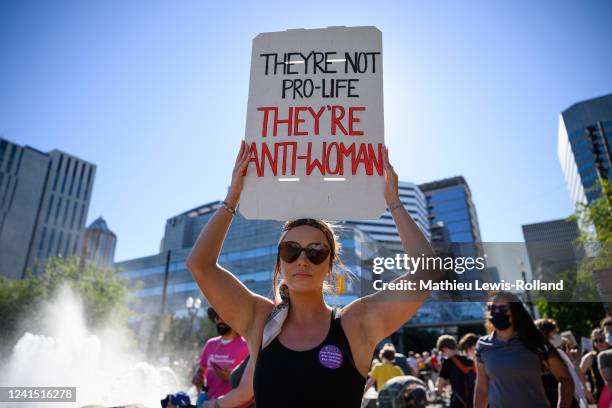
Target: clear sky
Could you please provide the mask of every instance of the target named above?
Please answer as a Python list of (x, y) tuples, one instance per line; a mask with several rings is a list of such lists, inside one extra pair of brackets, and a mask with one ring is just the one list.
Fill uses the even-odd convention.
[(60, 149), (98, 165), (88, 222), (102, 215), (118, 237), (116, 261), (157, 253), (167, 218), (225, 195), (235, 155), (244, 131), (252, 38), (261, 32), (343, 25), (376, 25), (383, 33), (386, 144), (390, 145), (391, 159), (402, 180), (419, 183), (462, 174), (469, 183), (477, 209), (483, 241), (523, 241), (521, 224), (566, 217), (573, 210), (556, 153), (558, 113), (576, 102), (612, 92), (612, 3), (608, 1), (349, 1), (269, 2), (141, 1), (0, 1), (0, 136), (45, 151)]

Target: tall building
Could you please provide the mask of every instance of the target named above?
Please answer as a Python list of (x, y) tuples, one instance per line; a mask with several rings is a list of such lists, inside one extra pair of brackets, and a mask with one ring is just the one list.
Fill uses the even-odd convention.
[(114, 256), (117, 238), (115, 234), (109, 229), (105, 220), (100, 216), (85, 229), (82, 248), (82, 255), (86, 259), (95, 263), (97, 267), (111, 267), (114, 263)]
[[(377, 220), (351, 220), (344, 222), (348, 225), (352, 225), (357, 227), (364, 232), (370, 235), (371, 238), (380, 243), (392, 251), (403, 252), (402, 245), (395, 225), (391, 215), (387, 209), (384, 214)], [(408, 212), (426, 236), (429, 241), (431, 239), (426, 201), (424, 195), (418, 187), (414, 183), (401, 181), (399, 183), (399, 193), (401, 201)]]
[(443, 232), (438, 232), (438, 236), (444, 237), (454, 243), (466, 243), (481, 242), (481, 238), (477, 215), (475, 206), (472, 200), (471, 192), (469, 187), (463, 176), (457, 176), (451, 178), (425, 183), (418, 186), (425, 194), (429, 216), (430, 225), (446, 230)]
[[(429, 220), (432, 230), (432, 245), (440, 256), (481, 258), (484, 254), (481, 243), (481, 235), (475, 206), (473, 202), (470, 188), (462, 175), (454, 177), (426, 183), (419, 185), (426, 198)], [(457, 275), (456, 279), (460, 281), (473, 282), (477, 280), (484, 280), (487, 276), (485, 272), (474, 268)], [(458, 295), (467, 300), (480, 300), (483, 295), (473, 291)]]
[(0, 255), (0, 274), (11, 279), (21, 279), (28, 269), (36, 274), (41, 271), (40, 265), (50, 256), (57, 255), (68, 256), (79, 252), (79, 247), (91, 196), (96, 166), (69, 154), (56, 150), (46, 153), (40, 151), (29, 146), (20, 146), (0, 137)]
[(567, 270), (576, 266), (577, 261), (582, 255), (581, 250), (575, 243), (579, 233), (576, 221), (567, 221), (563, 219), (524, 225), (522, 227), (532, 274), (535, 279), (543, 279), (549, 281), (553, 280), (557, 273)]
[(611, 154), (612, 140), (612, 93), (604, 96), (577, 103), (571, 106), (559, 115), (558, 142), (558, 156), (568, 187), (572, 202), (575, 206), (579, 203), (591, 202), (600, 194), (594, 187), (598, 179), (605, 179), (612, 180), (612, 158)]

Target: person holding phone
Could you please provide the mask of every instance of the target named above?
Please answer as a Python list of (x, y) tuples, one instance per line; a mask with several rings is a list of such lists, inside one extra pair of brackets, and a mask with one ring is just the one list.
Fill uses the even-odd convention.
[(208, 399), (213, 400), (226, 394), (232, 389), (230, 379), (232, 369), (239, 365), (248, 355), (248, 348), (245, 340), (228, 325), (217, 313), (213, 308), (208, 308), (207, 312), (209, 318), (215, 325), (219, 336), (209, 339), (204, 346), (200, 359), (200, 371), (207, 388)]
[[(255, 363), (254, 380), (254, 392), (257, 406), (262, 408), (311, 406), (332, 407), (359, 407), (372, 355), (377, 344), (400, 327), (415, 314), (428, 295), (428, 291), (383, 291), (358, 299), (341, 309), (328, 306), (324, 300), (325, 280), (341, 266), (339, 241), (331, 225), (323, 220), (313, 219), (299, 219), (286, 222), (279, 241), (277, 258), (272, 281), (274, 299), (270, 300), (252, 292), (231, 273), (220, 266), (218, 260), (224, 239), (239, 201), (249, 160), (249, 149), (243, 141), (235, 163), (231, 184), (223, 204), (210, 219), (202, 231), (187, 260), (187, 265), (204, 295), (225, 321), (246, 338), (251, 356)], [(408, 256), (431, 256), (432, 249), (424, 235), (408, 213), (399, 199), (398, 178), (388, 159), (388, 150), (384, 149), (383, 156), (385, 175), (384, 196)], [(399, 279), (439, 279), (438, 271), (417, 270), (414, 275), (404, 274)]]

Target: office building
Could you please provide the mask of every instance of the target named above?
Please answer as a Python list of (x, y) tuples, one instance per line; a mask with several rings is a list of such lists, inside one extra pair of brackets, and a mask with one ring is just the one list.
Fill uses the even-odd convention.
[(579, 203), (590, 203), (600, 195), (596, 187), (597, 181), (603, 179), (612, 180), (612, 158), (610, 149), (612, 145), (612, 93), (604, 96), (577, 103), (562, 112), (559, 116), (558, 139), (558, 156), (566, 181), (572, 202), (575, 208)]
[(437, 235), (454, 243), (466, 243), (481, 242), (481, 238), (476, 209), (472, 199), (471, 191), (463, 176), (459, 176), (431, 182), (418, 185), (425, 195), (426, 199), (430, 225), (446, 230), (442, 232)]
[(109, 229), (105, 220), (101, 216), (94, 221), (85, 229), (82, 248), (82, 254), (86, 260), (94, 262), (97, 267), (112, 267), (114, 263), (114, 256), (117, 238), (115, 234)]
[(582, 252), (576, 242), (579, 234), (577, 223), (574, 221), (567, 221), (563, 219), (524, 225), (522, 227), (530, 265), (534, 279), (543, 279), (547, 281), (553, 281), (559, 272), (566, 271), (576, 267), (576, 263), (582, 257)]
[(45, 153), (29, 146), (20, 146), (0, 137), (0, 255), (0, 275), (13, 279), (21, 279), (29, 269), (35, 274), (41, 273), (41, 266), (49, 256), (68, 256), (78, 253), (95, 177), (96, 166), (88, 162), (58, 150)]
[[(470, 257), (474, 258), (485, 256), (482, 248), (480, 230), (475, 206), (473, 202), (470, 188), (462, 175), (454, 177), (430, 182), (418, 185), (426, 197), (429, 220), (432, 231), (432, 245), (440, 256), (461, 257)], [(453, 277), (459, 281), (473, 282), (477, 280), (481, 281), (487, 277), (486, 272), (473, 268)], [(478, 301), (485, 295), (473, 291), (467, 293), (455, 294), (465, 300)]]

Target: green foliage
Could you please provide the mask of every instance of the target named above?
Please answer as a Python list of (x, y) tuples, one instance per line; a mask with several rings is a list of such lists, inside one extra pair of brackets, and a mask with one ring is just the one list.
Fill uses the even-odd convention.
[(559, 293), (550, 291), (540, 292), (538, 299), (534, 302), (542, 317), (556, 319), (561, 331), (571, 330), (577, 338), (581, 336), (589, 336), (592, 329), (598, 326), (605, 313), (591, 272), (579, 266), (579, 268), (558, 273), (558, 279), (564, 281), (564, 290)]
[(539, 300), (535, 302), (542, 317), (552, 318), (556, 320), (559, 326), (561, 331), (571, 330), (577, 339), (581, 336), (589, 337), (592, 329), (598, 326), (605, 313), (601, 302), (551, 302), (544, 300)]
[(115, 275), (111, 268), (98, 268), (92, 263), (81, 264), (79, 257), (74, 256), (66, 259), (59, 257), (49, 259), (45, 266), (45, 272), (40, 281), (49, 299), (53, 297), (62, 285), (69, 285), (83, 300), (87, 323), (91, 328), (110, 321), (125, 321), (128, 316), (128, 310), (126, 306), (127, 296), (127, 290)]
[(24, 320), (34, 312), (45, 297), (44, 289), (38, 280), (31, 277), (21, 280), (9, 280), (1, 276), (0, 278), (0, 354), (5, 346), (12, 345), (20, 335), (18, 329), (23, 326)]
[[(604, 180), (603, 182), (597, 184), (594, 189), (600, 192), (598, 198), (589, 203), (579, 203), (575, 214), (567, 219), (577, 221), (580, 228), (580, 233), (578, 241), (586, 247), (588, 256), (581, 262), (580, 269), (593, 271), (594, 270), (612, 268), (612, 187), (608, 181)], [(592, 256), (593, 252), (597, 255)]]
[(33, 276), (29, 273), (23, 280), (10, 280), (0, 277), (0, 348), (10, 348), (18, 338), (22, 336), (25, 331), (37, 329), (37, 315), (43, 302), (52, 300), (62, 286), (67, 285), (83, 300), (86, 322), (91, 329), (106, 323), (113, 323), (125, 326), (128, 317), (127, 300), (127, 291), (123, 285), (110, 268), (96, 268), (94, 264), (88, 263), (81, 264), (79, 258), (75, 256), (66, 259), (59, 257), (50, 259), (45, 263), (44, 272), (41, 276)]
[(537, 308), (543, 316), (555, 319), (562, 330), (572, 330), (576, 336), (589, 336), (592, 329), (598, 326), (605, 313), (593, 276), (593, 271), (612, 268), (612, 192), (612, 186), (605, 180), (594, 187), (600, 192), (599, 197), (588, 204), (579, 204), (574, 215), (568, 218), (568, 221), (577, 221), (580, 228), (580, 234), (578, 241), (586, 250), (586, 256), (579, 263), (576, 269), (563, 272), (558, 275), (560, 279), (564, 279), (564, 292), (559, 295), (554, 295), (541, 293), (542, 298), (536, 301)]

